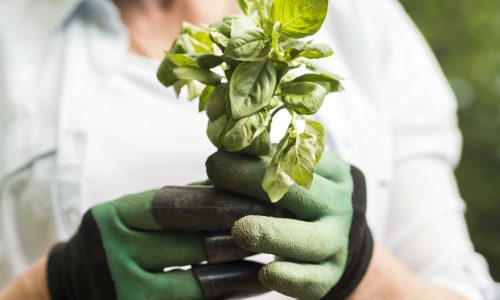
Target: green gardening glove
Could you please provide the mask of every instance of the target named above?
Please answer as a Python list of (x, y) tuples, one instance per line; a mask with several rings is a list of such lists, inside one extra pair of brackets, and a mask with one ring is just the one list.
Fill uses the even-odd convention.
[[(276, 261), (264, 266), (258, 274), (260, 282), (268, 288), (289, 296), (301, 299), (346, 299), (360, 282), (366, 272), (373, 251), (373, 241), (365, 220), (366, 200), (366, 192), (363, 174), (356, 168), (351, 166), (340, 159), (338, 155), (331, 153), (325, 153), (316, 169), (311, 188), (307, 189), (295, 184), (276, 205), (293, 213), (296, 218), (282, 218), (252, 215), (246, 216), (237, 221), (232, 229), (232, 234), (237, 245), (249, 251), (274, 254), (279, 257)], [(240, 154), (217, 152), (207, 159), (207, 173), (214, 186), (256, 198), (269, 203), (269, 199), (262, 187), (262, 181), (268, 165), (265, 160)]]
[[(130, 195), (95, 206), (86, 213), (77, 232), (70, 241), (56, 245), (50, 252), (47, 271), (50, 294), (53, 300), (67, 300), (80, 299), (84, 300), (145, 299), (153, 300), (168, 299), (217, 299), (233, 296), (247, 296), (268, 291), (257, 281), (257, 273), (262, 265), (250, 262), (238, 261), (249, 254), (232, 244), (229, 229), (235, 221), (247, 213), (269, 215), (275, 214), (274, 207), (257, 203), (254, 199), (243, 198), (235, 193), (204, 186), (188, 186), (184, 187), (166, 187), (160, 190)], [(175, 270), (163, 273), (164, 267), (195, 265), (189, 270)], [(209, 264), (194, 265), (207, 260)]]

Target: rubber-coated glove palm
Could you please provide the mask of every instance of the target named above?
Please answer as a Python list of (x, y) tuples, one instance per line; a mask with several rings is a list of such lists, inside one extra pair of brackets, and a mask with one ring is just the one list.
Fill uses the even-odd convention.
[[(274, 254), (279, 259), (263, 267), (259, 273), (259, 280), (268, 288), (289, 296), (304, 299), (344, 299), (354, 290), (365, 273), (372, 254), (373, 242), (365, 220), (366, 196), (364, 177), (360, 171), (344, 162), (335, 153), (325, 153), (316, 169), (311, 188), (307, 189), (295, 184), (276, 205), (295, 213), (296, 219), (250, 215), (238, 220), (232, 229), (232, 234), (237, 245), (249, 251)], [(267, 165), (265, 160), (244, 155), (218, 151), (207, 160), (207, 172), (210, 179), (215, 186), (257, 198), (265, 201), (269, 199), (261, 186)]]
[[(160, 190), (147, 192), (125, 196), (116, 200), (94, 206), (84, 216), (77, 232), (70, 241), (56, 245), (50, 253), (47, 271), (50, 293), (53, 300), (145, 299), (210, 299), (248, 293), (260, 293), (267, 290), (257, 282), (257, 273), (260, 266), (249, 262), (220, 262), (237, 260), (249, 254), (230, 247), (224, 251), (210, 251), (215, 246), (206, 244), (206, 233), (200, 230), (218, 230), (229, 229), (233, 223), (248, 211), (259, 214), (272, 214), (268, 207), (255, 206), (253, 199), (234, 198), (234, 194), (208, 187), (197, 187), (166, 187)], [(176, 270), (168, 272), (162, 272), (165, 267), (191, 265), (207, 260), (210, 262), (211, 258), (216, 258), (218, 264), (207, 264), (196, 266), (189, 270)], [(233, 281), (241, 281), (239, 286), (225, 284)], [(218, 201), (229, 202), (234, 205), (219, 205)], [(221, 278), (226, 281), (211, 280)], [(209, 234), (213, 240), (215, 234)]]

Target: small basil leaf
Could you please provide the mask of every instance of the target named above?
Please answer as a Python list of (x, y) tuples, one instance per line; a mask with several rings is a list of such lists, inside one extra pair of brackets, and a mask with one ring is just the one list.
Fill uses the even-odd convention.
[(339, 81), (339, 79), (333, 77), (327, 74), (322, 74), (324, 73), (318, 74), (311, 73), (309, 74), (305, 74), (298, 77), (293, 80), (292, 82), (313, 82), (319, 84), (325, 88), (329, 93), (332, 92), (336, 92), (342, 90), (342, 87)]
[(303, 57), (307, 58), (312, 59), (324, 58), (330, 56), (334, 53), (332, 49), (327, 45), (322, 43), (319, 43), (315, 44), (306, 44), (303, 48), (297, 55)]
[(315, 141), (312, 143), (315, 149), (315, 164), (317, 165), (321, 158), (325, 148), (325, 144), (326, 134), (325, 130), (321, 123), (315, 120), (305, 119), (305, 127), (304, 132), (309, 135), (315, 137)]
[(177, 80), (173, 85), (174, 89), (176, 93), (177, 97), (179, 97), (182, 89), (185, 85), (186, 86), (189, 81), (190, 80)]
[(316, 83), (310, 82), (288, 82), (281, 84), (281, 99), (286, 105), (299, 114), (306, 115), (314, 114), (319, 109), (323, 102), (324, 98), (328, 92), (324, 87)]
[(293, 144), (289, 149), (282, 157), (281, 165), (283, 170), (290, 176), (290, 178), (300, 185), (305, 187), (310, 188), (313, 177), (316, 157), (315, 154), (316, 151), (315, 146), (316, 137), (308, 133), (303, 132), (303, 133), (298, 134), (294, 140)]
[(215, 73), (205, 69), (193, 67), (178, 67), (173, 70), (175, 76), (180, 79), (191, 80), (195, 80), (204, 84), (209, 85), (215, 85), (219, 84), (221, 80), (221, 76)]
[(163, 59), (163, 60), (159, 67), (157, 71), (157, 77), (158, 79), (164, 86), (169, 87), (173, 85), (176, 81), (177, 79), (175, 76), (173, 71), (175, 67), (175, 65), (171, 60), (168, 55)]
[(282, 23), (282, 33), (291, 37), (298, 38), (302, 38), (316, 33), (321, 27), (326, 17), (328, 6), (328, 0), (274, 0), (271, 12), (271, 16), (274, 22), (278, 21)]
[(254, 10), (252, 2), (247, 0), (239, 0), (237, 1), (240, 8), (243, 13), (248, 16), (252, 14)]
[(203, 88), (204, 90), (204, 85), (198, 82), (193, 80), (189, 80), (187, 83), (188, 91), (188, 100), (193, 100), (201, 95)]
[(219, 148), (221, 147), (221, 143), (220, 138), (226, 126), (226, 124), (228, 120), (225, 114), (223, 114), (214, 120), (209, 120), (207, 128), (207, 135), (213, 145)]
[(263, 30), (258, 28), (253, 28), (239, 33), (231, 36), (224, 52), (224, 56), (237, 60), (242, 61), (253, 61), (262, 59), (266, 57), (270, 51), (270, 39), (265, 35)]
[(210, 120), (214, 120), (225, 112), (225, 107), (226, 89), (227, 85), (224, 83), (219, 84), (211, 94), (208, 100), (206, 108), (206, 114)]
[(271, 160), (269, 165), (264, 176), (262, 186), (268, 195), (271, 201), (274, 202), (278, 202), (294, 183), (294, 182), (286, 172), (282, 169), (281, 164), (283, 154), (287, 152), (285, 151), (290, 148), (290, 142), (293, 141), (290, 130), (288, 130), (284, 137), (283, 137), (278, 145), (277, 145), (275, 154)]
[(210, 85), (207, 85), (203, 90), (199, 98), (199, 112), (200, 112), (204, 111), (206, 107), (211, 94), (212, 94), (215, 89), (215, 87)]
[(222, 65), (223, 59), (219, 56), (218, 56), (211, 54), (202, 54), (197, 57), (196, 62), (199, 66), (206, 69), (210, 69), (220, 65), (221, 63)]
[(168, 55), (170, 59), (176, 66), (181, 67), (198, 67), (198, 64), (196, 63), (197, 55), (195, 54), (183, 54), (180, 53), (176, 54), (168, 54)]
[(272, 39), (272, 46), (275, 53), (278, 57), (283, 57), (284, 55), (284, 53), (279, 44), (280, 39), (281, 35), (281, 30), (282, 26), (280, 22), (276, 22), (273, 26), (271, 35)]
[(229, 92), (231, 105), (231, 113), (232, 117), (237, 119), (252, 114), (268, 104), (274, 93), (276, 85), (277, 74), (272, 62), (268, 59), (252, 62), (244, 62), (238, 65), (232, 75), (229, 87)]
[(187, 34), (189, 38), (185, 42), (191, 44), (192, 50), (186, 53), (213, 53), (213, 44), (210, 38), (209, 31), (204, 28), (191, 24), (187, 22), (183, 22), (182, 29), (183, 34), (182, 35)]
[(304, 49), (307, 44), (312, 43), (309, 41), (298, 40), (292, 39), (291, 41), (285, 42), (282, 46), (288, 59), (292, 59), (298, 57), (299, 53)]

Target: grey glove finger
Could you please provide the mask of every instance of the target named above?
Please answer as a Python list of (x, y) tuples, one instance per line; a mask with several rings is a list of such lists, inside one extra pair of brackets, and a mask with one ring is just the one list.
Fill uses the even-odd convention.
[(262, 284), (268, 288), (279, 292), (288, 296), (300, 299), (319, 299), (326, 295), (331, 288), (338, 280), (342, 274), (342, 270), (335, 267), (335, 264), (329, 261), (318, 264), (297, 263), (284, 261), (276, 261), (264, 266), (259, 273), (259, 279)]
[(341, 224), (338, 219), (331, 217), (326, 217), (315, 222), (306, 222), (293, 219), (266, 217), (267, 216), (247, 216), (236, 222), (232, 230), (232, 233), (236, 243), (241, 247), (247, 250), (257, 252), (268, 253), (294, 260), (312, 262), (320, 262), (336, 254), (343, 249), (347, 243), (347, 236), (341, 234), (343, 229), (346, 224)]

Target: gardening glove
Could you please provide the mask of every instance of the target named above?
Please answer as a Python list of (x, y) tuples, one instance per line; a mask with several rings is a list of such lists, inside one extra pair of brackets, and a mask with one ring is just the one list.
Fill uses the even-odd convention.
[[(151, 191), (127, 196), (95, 206), (85, 213), (77, 233), (67, 242), (56, 245), (50, 252), (47, 270), (49, 289), (52, 300), (90, 299), (94, 300), (133, 299), (214, 299), (248, 296), (268, 291), (258, 282), (257, 273), (262, 265), (245, 261), (237, 261), (250, 254), (233, 244), (229, 229), (235, 221), (247, 214), (275, 215), (276, 207), (227, 191), (204, 186), (188, 186), (184, 187), (166, 187), (157, 191)], [(176, 269), (168, 272), (162, 271), (167, 267), (191, 265), (208, 260), (208, 264), (194, 266), (189, 270)]]
[[(252, 215), (246, 216), (237, 221), (232, 228), (232, 234), (237, 245), (247, 250), (255, 252), (268, 253), (278, 256), (277, 260), (266, 265), (259, 271), (258, 276), (261, 283), (270, 289), (295, 298), (304, 299), (345, 299), (351, 294), (360, 282), (367, 270), (373, 252), (373, 241), (365, 220), (366, 202), (366, 192), (364, 176), (360, 170), (342, 161), (338, 155), (331, 153), (325, 153), (316, 169), (310, 190), (295, 184), (276, 205), (292, 212), (296, 218), (282, 218)], [(207, 159), (207, 173), (214, 186), (240, 193), (269, 203), (269, 198), (261, 186), (267, 166), (266, 160), (241, 154), (218, 152)]]

